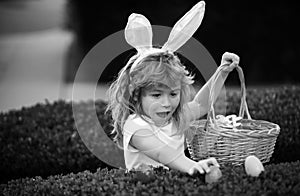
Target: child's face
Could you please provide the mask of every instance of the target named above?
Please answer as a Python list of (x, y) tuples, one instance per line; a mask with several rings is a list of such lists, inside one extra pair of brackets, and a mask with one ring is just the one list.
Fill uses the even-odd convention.
[(142, 104), (142, 108), (146, 116), (147, 116), (152, 119), (157, 126), (160, 126), (166, 124), (171, 118), (173, 114), (178, 106), (180, 102), (180, 97), (181, 87), (180, 83), (176, 84), (172, 84), (170, 87), (162, 84), (153, 86), (154, 87), (147, 88), (143, 90), (141, 100)]

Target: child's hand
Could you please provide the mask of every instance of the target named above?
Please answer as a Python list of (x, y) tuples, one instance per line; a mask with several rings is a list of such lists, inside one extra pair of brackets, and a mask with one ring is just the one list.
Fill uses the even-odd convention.
[(228, 66), (224, 69), (223, 70), (227, 72), (231, 72), (239, 63), (240, 59), (239, 56), (233, 53), (226, 52), (222, 55), (221, 66)]
[(189, 171), (189, 174), (192, 175), (196, 172), (198, 172), (202, 174), (206, 173), (204, 172), (209, 173), (210, 171), (210, 167), (213, 166), (220, 167), (220, 166), (217, 161), (216, 159), (211, 157), (211, 158), (206, 159), (196, 162), (193, 166)]

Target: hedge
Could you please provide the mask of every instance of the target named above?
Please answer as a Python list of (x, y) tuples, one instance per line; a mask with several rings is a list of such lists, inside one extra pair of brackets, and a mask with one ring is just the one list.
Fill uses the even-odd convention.
[[(51, 103), (47, 102), (43, 104), (39, 103), (31, 107), (25, 108), (25, 107), (20, 110), (15, 110), (0, 114), (0, 155), (1, 153), (0, 170), (1, 175), (0, 182), (2, 183), (8, 180), (22, 177), (39, 175), (44, 177), (52, 174), (56, 174), (82, 171), (88, 169), (95, 172), (98, 167), (109, 167), (91, 153), (83, 143), (78, 133), (74, 124), (74, 119), (72, 113), (72, 104), (61, 101)], [(87, 111), (92, 105), (91, 101), (86, 103), (80, 103)], [(99, 108), (104, 108), (105, 104), (101, 101), (97, 104)], [(88, 118), (86, 115), (84, 119)], [(92, 127), (93, 125), (87, 125)]]
[(66, 195), (136, 195), (228, 195), (232, 196), (237, 195), (287, 195), (291, 196), (300, 194), (300, 161), (295, 162), (266, 165), (264, 172), (257, 177), (253, 177), (246, 175), (243, 167), (233, 167), (225, 166), (222, 170), (223, 175), (218, 182), (207, 184), (204, 180), (204, 176), (200, 175), (190, 176), (187, 174), (173, 170), (168, 171), (161, 168), (155, 169), (151, 172), (147, 174), (135, 171), (127, 172), (120, 169), (100, 169), (93, 173), (89, 171), (80, 172), (76, 174), (72, 173), (65, 175), (54, 175), (44, 179), (40, 177), (18, 179), (10, 181), (5, 185), (0, 185), (4, 195), (54, 195), (52, 196)]
[[(113, 172), (116, 176), (123, 172), (114, 169), (97, 158), (89, 151), (82, 141), (76, 129), (72, 112), (72, 103), (61, 100), (51, 103), (45, 100), (45, 103), (39, 103), (30, 107), (24, 107), (19, 110), (12, 110), (8, 112), (0, 114), (0, 174), (1, 172), (0, 182), (9, 187), (30, 185), (34, 179), (41, 183), (47, 183), (49, 179), (46, 180), (42, 179), (50, 176), (51, 183), (55, 186), (58, 182), (54, 183), (52, 178), (57, 178), (58, 180), (67, 179), (71, 176), (78, 178), (83, 175), (96, 176), (102, 172), (99, 168), (107, 168), (107, 172)], [(277, 175), (275, 168), (280, 168), (283, 172), (288, 173), (296, 178), (299, 172), (295, 172), (299, 169), (300, 151), (299, 123), (300, 115), (300, 86), (296, 85), (287, 85), (274, 88), (252, 88), (247, 90), (247, 99), (250, 112), (254, 119), (263, 119), (279, 124), (281, 131), (277, 140), (274, 153), (268, 166), (272, 174)], [(89, 122), (89, 110), (96, 108), (98, 118), (102, 126), (107, 133), (111, 130), (110, 122), (111, 122), (110, 114), (104, 115), (106, 103), (100, 99), (95, 102), (91, 101), (77, 103), (83, 116), (83, 123), (87, 128), (95, 131), (93, 122)], [(239, 106), (239, 96), (238, 91), (232, 90), (227, 90), (228, 95), (227, 98), (229, 103), (227, 113), (236, 113)], [(254, 180), (255, 183), (266, 183), (260, 178)], [(129, 174), (122, 174), (123, 177), (127, 179)], [(285, 170), (283, 166), (287, 166), (291, 171)], [(181, 175), (175, 172), (175, 178)], [(224, 191), (222, 187), (215, 190)], [(45, 190), (45, 189), (36, 187), (35, 189)], [(194, 181), (186, 177), (187, 181)], [(271, 179), (272, 182), (267, 182), (272, 184), (275, 179)], [(246, 178), (246, 182), (252, 178)], [(83, 172), (76, 174), (68, 174), (72, 173)], [(295, 185), (300, 186), (296, 183), (292, 181)], [(105, 149), (109, 154), (109, 149)], [(244, 173), (239, 170), (239, 174)], [(14, 182), (13, 179), (19, 179)], [(287, 181), (290, 179), (283, 179)], [(214, 186), (221, 186), (222, 184)], [(192, 184), (189, 186), (196, 186)]]

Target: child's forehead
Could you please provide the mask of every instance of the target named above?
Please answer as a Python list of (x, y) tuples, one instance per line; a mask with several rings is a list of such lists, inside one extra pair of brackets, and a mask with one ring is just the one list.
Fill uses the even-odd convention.
[(151, 90), (149, 91), (153, 90), (151, 91), (156, 90), (162, 90), (160, 91), (167, 90), (180, 90), (181, 88), (181, 84), (178, 82), (171, 83), (167, 84), (165, 83), (158, 82), (154, 83), (150, 84), (152, 85), (147, 86), (145, 90)]

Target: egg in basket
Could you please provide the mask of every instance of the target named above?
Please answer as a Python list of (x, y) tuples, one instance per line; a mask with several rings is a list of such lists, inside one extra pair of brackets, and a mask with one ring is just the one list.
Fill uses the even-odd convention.
[[(251, 118), (246, 101), (246, 93), (244, 77), (241, 67), (237, 66), (236, 68), (238, 72), (241, 84), (241, 102), (239, 114), (238, 116), (234, 114), (226, 116), (220, 115), (215, 115), (214, 105), (212, 100), (214, 100), (213, 90), (210, 91), (210, 101), (209, 110), (207, 115), (207, 119), (198, 120), (191, 124), (188, 133), (189, 137), (187, 141), (188, 150), (193, 160), (199, 160), (210, 157), (215, 157), (220, 164), (230, 163), (234, 165), (239, 165), (243, 164), (246, 158), (251, 155), (254, 155), (260, 159), (263, 164), (269, 161), (273, 153), (277, 137), (280, 131), (280, 128), (277, 124), (263, 120), (255, 120)], [(214, 81), (212, 84), (212, 90), (214, 87)], [(219, 70), (221, 73), (222, 69)]]

